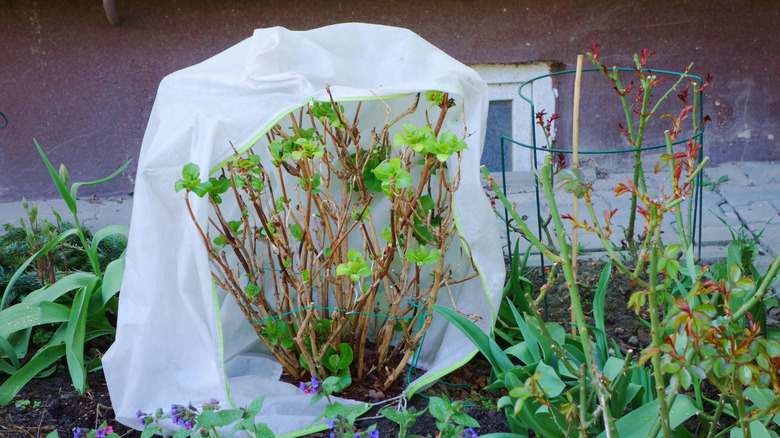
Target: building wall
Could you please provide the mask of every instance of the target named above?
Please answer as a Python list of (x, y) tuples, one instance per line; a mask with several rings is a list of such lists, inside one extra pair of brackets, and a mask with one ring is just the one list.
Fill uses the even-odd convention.
[[(347, 21), (360, 21), (408, 27), (464, 63), (527, 63), (545, 61), (564, 69), (573, 68), (577, 56), (598, 42), (604, 63), (626, 65), (634, 53), (644, 48), (659, 52), (652, 58), (651, 67), (680, 71), (693, 60), (695, 74), (711, 73), (715, 79), (707, 94), (705, 112), (713, 118), (705, 137), (707, 153), (714, 162), (780, 159), (779, 127), (780, 47), (780, 3), (776, 0), (735, 1), (731, 0), (628, 2), (593, 0), (510, 1), (506, 0), (463, 1), (263, 0), (116, 0), (121, 26), (109, 25), (99, 0), (0, 0), (0, 110), (8, 117), (8, 125), (0, 130), (0, 201), (57, 197), (31, 140), (35, 137), (54, 163), (65, 162), (74, 181), (99, 179), (130, 159), (136, 160), (159, 81), (167, 74), (207, 58), (250, 36), (254, 28), (280, 26), (301, 30)], [(135, 169), (134, 161), (116, 180), (95, 189), (81, 191), (82, 195), (114, 196), (131, 194)], [(619, 130), (608, 124), (585, 133), (585, 139), (602, 144), (622, 142)], [(583, 110), (598, 120), (615, 101), (595, 101)], [(560, 125), (561, 138), (565, 140), (567, 127)]]

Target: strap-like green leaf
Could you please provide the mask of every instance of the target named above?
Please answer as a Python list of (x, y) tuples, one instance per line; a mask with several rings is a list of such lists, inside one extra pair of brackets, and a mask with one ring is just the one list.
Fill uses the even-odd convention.
[[(71, 187), (70, 193), (70, 197), (75, 200), (77, 197), (77, 192), (79, 187), (84, 186), (96, 185), (111, 180), (124, 170), (129, 164), (131, 160), (129, 160), (123, 164), (123, 165), (110, 175), (106, 177), (96, 180), (88, 182), (80, 182), (74, 183)], [(76, 211), (71, 209), (75, 216)]]
[[(763, 424), (758, 420), (753, 420), (749, 425), (750, 436), (753, 438), (772, 438), (772, 436)], [(743, 438), (744, 434), (741, 427), (734, 427), (730, 432), (730, 438)]]
[(593, 312), (595, 327), (594, 334), (596, 339), (598, 351), (600, 352), (601, 360), (606, 361), (608, 357), (608, 345), (605, 333), (606, 333), (604, 314), (606, 291), (612, 268), (612, 262), (610, 261), (605, 266), (601, 273), (599, 282), (594, 296), (593, 307)]
[(64, 355), (65, 345), (59, 344), (57, 345), (47, 346), (38, 351), (30, 360), (30, 361), (17, 372), (8, 378), (0, 387), (0, 405), (7, 405), (19, 391), (23, 387), (40, 372), (47, 368)]
[(118, 293), (121, 287), (125, 265), (125, 260), (123, 256), (111, 262), (105, 269), (101, 290), (103, 304), (107, 303), (112, 297)]
[(66, 183), (61, 179), (57, 170), (52, 165), (40, 146), (34, 138), (34, 143), (46, 166), (62, 198), (65, 202), (71, 212), (75, 214), (77, 210), (76, 207), (75, 196), (72, 196), (67, 187)]
[(69, 371), (75, 389), (80, 393), (84, 392), (86, 385), (86, 371), (84, 365), (84, 348), (87, 316), (89, 300), (98, 283), (97, 279), (88, 286), (81, 289), (75, 295), (69, 315), (65, 341), (66, 347), (66, 358)]
[[(659, 414), (659, 405), (657, 399), (642, 406), (619, 419), (615, 424), (621, 438), (646, 438)], [(676, 428), (686, 420), (696, 414), (698, 410), (695, 401), (688, 395), (678, 394), (672, 406), (669, 411), (670, 421), (670, 425), (672, 429)], [(597, 438), (605, 438), (606, 432), (602, 432)]]
[(544, 349), (544, 344), (539, 342), (539, 338), (535, 335), (539, 331), (532, 330), (523, 317), (512, 303), (510, 300), (508, 304), (514, 316), (516, 325), (517, 325), (521, 332), (529, 353), (530, 353), (533, 359), (533, 363), (539, 362), (542, 357), (540, 351), (540, 346)]
[[(764, 409), (774, 402), (774, 394), (770, 388), (758, 388), (750, 387), (745, 390), (745, 394), (754, 405), (759, 409)], [(780, 412), (773, 417), (774, 423), (780, 426)]]
[(443, 306), (435, 305), (434, 310), (458, 328), (480, 351), (491, 364), (495, 372), (498, 374), (511, 370), (514, 365), (498, 344), (481, 330), (470, 320), (459, 314), (453, 310)]
[(130, 229), (126, 226), (120, 225), (114, 225), (103, 228), (94, 234), (88, 250), (90, 259), (97, 260), (98, 254), (98, 247), (100, 242), (105, 238), (111, 235), (118, 234), (128, 235)]
[[(4, 338), (0, 336), (0, 350), (5, 354), (0, 355), (0, 371), (10, 374), (12, 374), (20, 369), (20, 365), (17, 350)], [(1, 359), (3, 356), (8, 357), (11, 362), (11, 364)]]
[(13, 333), (31, 327), (43, 324), (47, 324), (67, 321), (69, 314), (69, 308), (60, 304), (45, 301), (38, 303), (21, 303), (10, 307), (0, 312), (0, 320), (5, 322), (0, 328), (0, 337), (7, 338)]
[(94, 274), (87, 272), (75, 272), (60, 279), (54, 284), (39, 289), (29, 294), (23, 301), (30, 304), (47, 301), (54, 301), (71, 291), (84, 287), (97, 278)]

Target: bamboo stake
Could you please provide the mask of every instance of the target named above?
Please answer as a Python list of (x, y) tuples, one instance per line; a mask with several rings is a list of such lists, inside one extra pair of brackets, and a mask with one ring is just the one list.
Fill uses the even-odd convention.
[[(574, 88), (573, 110), (572, 141), (573, 161), (571, 166), (575, 169), (579, 169), (578, 145), (579, 123), (579, 115), (582, 67), (583, 59), (583, 55), (578, 55), (576, 68)], [(572, 242), (571, 261), (572, 273), (575, 283), (577, 280), (578, 235), (578, 229), (574, 226), (572, 234)], [(573, 195), (573, 208), (572, 215), (575, 222), (578, 221), (578, 199), (576, 195)], [(571, 313), (571, 328), (572, 336), (576, 338), (576, 331), (574, 310), (572, 306)]]

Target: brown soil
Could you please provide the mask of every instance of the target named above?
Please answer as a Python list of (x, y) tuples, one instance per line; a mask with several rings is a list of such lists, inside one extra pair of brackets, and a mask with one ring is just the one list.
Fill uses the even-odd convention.
[(65, 366), (61, 365), (52, 376), (41, 379), (34, 379), (28, 383), (12, 402), (5, 406), (0, 406), (0, 437), (44, 437), (56, 429), (60, 437), (70, 437), (74, 427), (95, 428), (105, 421), (119, 434), (126, 437), (140, 437), (140, 432), (131, 430), (115, 421), (110, 399), (102, 371), (95, 372), (88, 375), (89, 388), (83, 395), (79, 395), (73, 387)]
[[(604, 315), (607, 338), (615, 341), (623, 354), (630, 349), (645, 348), (650, 342), (650, 330), (639, 318), (648, 319), (646, 314), (637, 316), (632, 309), (627, 308), (630, 296), (638, 288), (627, 277), (621, 274), (613, 267), (605, 296)], [(578, 266), (577, 282), (587, 325), (594, 326), (593, 315), (593, 298), (606, 262), (599, 260), (580, 260)], [(547, 309), (549, 313), (548, 320), (560, 324), (569, 331), (571, 323), (570, 297), (563, 271), (559, 269), (552, 287), (547, 294)], [(526, 276), (534, 285), (540, 285), (547, 281), (546, 273), (543, 278), (538, 268), (529, 272)]]

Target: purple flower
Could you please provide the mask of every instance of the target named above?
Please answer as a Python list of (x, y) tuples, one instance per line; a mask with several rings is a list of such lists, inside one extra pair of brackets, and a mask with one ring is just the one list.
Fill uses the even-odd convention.
[(146, 420), (148, 416), (148, 415), (143, 412), (139, 409), (136, 414), (137, 419), (138, 419), (141, 426), (146, 426)]
[(474, 429), (475, 428), (470, 428), (463, 430), (460, 435), (461, 438), (478, 438), (478, 435)]
[(214, 398), (212, 398), (202, 405), (203, 410), (209, 410), (216, 411), (220, 409), (218, 400)]
[(311, 388), (317, 389), (319, 386), (319, 381), (317, 377), (316, 376), (312, 376), (311, 381)]
[(370, 430), (369, 438), (380, 438), (380, 434), (378, 430), (372, 430), (371, 432)]
[(362, 435), (360, 433), (356, 433), (354, 436), (354, 438), (362, 438)]
[(82, 428), (78, 427), (77, 427), (73, 429), (73, 437), (76, 438), (80, 438), (84, 437), (85, 433), (85, 432)]
[(197, 415), (194, 407), (190, 405), (189, 408), (179, 405), (173, 404), (171, 411), (171, 418), (174, 423), (186, 430), (191, 430), (195, 426), (195, 422)]
[(305, 383), (304, 382), (300, 382), (299, 384), (299, 388), (302, 392), (306, 393), (307, 387)]
[(329, 430), (333, 430), (335, 427), (335, 421), (329, 420), (327, 422), (328, 428)]
[(100, 429), (96, 430), (96, 438), (104, 438), (109, 435), (113, 433), (113, 430), (112, 426), (108, 426), (103, 429)]

